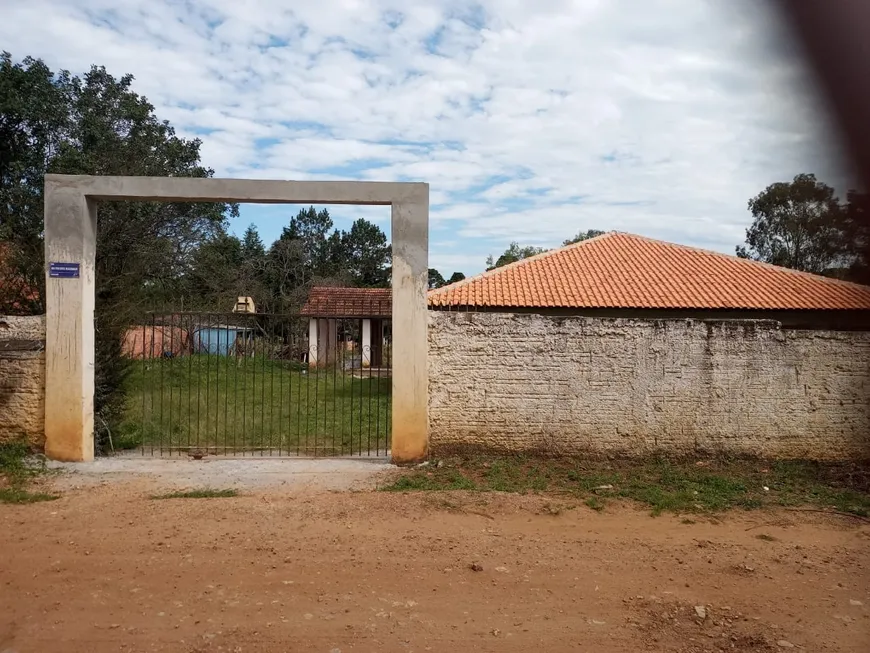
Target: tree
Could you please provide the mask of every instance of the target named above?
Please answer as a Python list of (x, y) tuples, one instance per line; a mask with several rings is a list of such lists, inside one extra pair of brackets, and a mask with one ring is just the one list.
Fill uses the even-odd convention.
[(257, 300), (272, 312), (278, 312), (284, 310), (297, 311), (304, 302), (313, 280), (309, 255), (301, 240), (280, 238), (268, 250), (266, 269), (268, 289), (267, 298)]
[(247, 228), (241, 241), (241, 252), (244, 259), (260, 259), (265, 256), (266, 251), (262, 240), (260, 237), (255, 225), (252, 223)]
[(390, 276), (391, 248), (386, 236), (378, 226), (364, 219), (356, 219), (348, 232), (333, 230), (333, 222), (327, 210), (318, 211), (313, 207), (300, 210), (283, 231), (280, 237), (270, 248), (267, 255), (267, 272), (272, 293), (271, 299), (277, 308), (293, 310), (300, 307), (312, 285), (353, 285), (363, 287), (383, 287), (388, 285)]
[(327, 275), (335, 268), (336, 250), (340, 250), (340, 238), (329, 237), (334, 224), (326, 208), (318, 211), (311, 205), (308, 209), (301, 209), (268, 250), (265, 264), (268, 289), (267, 298), (259, 300), (261, 304), (269, 304), (271, 311), (296, 310), (301, 306), (314, 279)]
[(19, 64), (14, 64), (8, 51), (0, 54), (0, 258), (0, 314), (12, 312), (42, 312), (44, 276), (42, 239), (43, 201), (43, 177), (70, 127), (71, 81), (66, 72), (56, 76), (43, 62), (29, 57)]
[(236, 296), (252, 296), (259, 305), (265, 306), (264, 302), (267, 302), (269, 273), (268, 268), (268, 260), (265, 247), (254, 224), (249, 224), (241, 240), (241, 263), (236, 267), (238, 278), (229, 281), (226, 287), (236, 289)]
[(429, 280), (428, 285), (430, 290), (442, 287), (465, 279), (465, 275), (460, 272), (454, 272), (448, 280), (445, 280), (438, 270), (433, 268), (429, 268), (428, 275)]
[(249, 295), (259, 299), (251, 288), (243, 272), (246, 260), (242, 240), (222, 230), (196, 248), (192, 256), (192, 262), (186, 280), (185, 294), (188, 298), (188, 306), (195, 308), (195, 300), (201, 301), (202, 306), (211, 309), (218, 307), (230, 307), (237, 297)]
[(353, 274), (349, 267), (350, 263), (348, 253), (346, 249), (347, 244), (344, 240), (344, 232), (335, 229), (328, 237), (326, 241), (324, 256), (316, 270), (316, 275), (321, 277), (349, 279)]
[(353, 285), (363, 287), (383, 287), (388, 285), (390, 276), (391, 248), (386, 236), (378, 226), (364, 219), (356, 219), (348, 232), (333, 230), (333, 222), (327, 210), (318, 211), (313, 207), (299, 211), (269, 250), (267, 265), (272, 300), (283, 309), (293, 310), (300, 307), (312, 285)]
[(853, 190), (848, 192), (846, 205), (842, 213), (843, 221), (842, 228), (844, 256), (850, 261), (850, 265), (844, 276), (847, 280), (870, 285), (870, 194)]
[(430, 290), (442, 287), (446, 284), (445, 280), (438, 270), (433, 268), (428, 268), (428, 287)]
[(843, 210), (831, 187), (819, 181), (811, 174), (799, 174), (790, 182), (773, 183), (747, 203), (754, 218), (752, 225), (746, 231), (746, 244), (735, 248), (738, 256), (813, 273), (822, 273), (831, 268), (848, 264), (848, 253), (844, 248), (844, 221)]
[(291, 220), (288, 226), (283, 229), (279, 240), (298, 240), (306, 256), (307, 262), (307, 272), (309, 276), (323, 276), (334, 272), (337, 249), (340, 249), (340, 239), (330, 238), (330, 233), (333, 228), (333, 222), (327, 209), (318, 211), (311, 205), (308, 209), (302, 209)]
[[(32, 303), (33, 310), (44, 310), (43, 229), (43, 177), (44, 173), (210, 177), (214, 172), (199, 163), (200, 141), (179, 138), (168, 122), (157, 119), (152, 104), (131, 90), (133, 78), (128, 75), (117, 79), (96, 65), (80, 78), (63, 71), (55, 75), (40, 61), (28, 58), (15, 65), (7, 52), (0, 57), (0, 237), (12, 253), (16, 272), (24, 277), (36, 298)], [(140, 318), (143, 300), (166, 299), (182, 292), (189, 277), (191, 260), (198, 247), (224, 227), (227, 214), (237, 215), (237, 207), (220, 204), (113, 202), (99, 206), (96, 256), (95, 371), (95, 403), (98, 444), (120, 412), (123, 399), (123, 380), (129, 364), (121, 355), (121, 336), (126, 328)]]
[(576, 243), (596, 237), (604, 234), (605, 232), (601, 230), (590, 229), (585, 232), (581, 231), (573, 238), (563, 241), (563, 246), (567, 246)]
[(343, 259), (345, 268), (349, 271), (354, 285), (362, 287), (386, 287), (389, 282), (391, 255), (391, 247), (383, 231), (375, 224), (361, 218), (354, 221), (349, 232), (342, 232), (341, 237), (339, 258)]
[(502, 255), (494, 262), (491, 254), (486, 260), (487, 270), (491, 270), (548, 251), (544, 248), (529, 246), (522, 247), (516, 242), (512, 242)]

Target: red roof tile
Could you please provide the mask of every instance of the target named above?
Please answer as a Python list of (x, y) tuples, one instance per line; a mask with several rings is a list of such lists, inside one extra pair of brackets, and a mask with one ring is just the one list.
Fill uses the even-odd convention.
[(316, 317), (355, 317), (388, 318), (392, 316), (392, 293), (390, 288), (357, 288), (335, 287), (314, 287), (310, 291), (308, 299), (302, 309), (301, 314), (305, 316)]
[(610, 233), (535, 256), (429, 292), (428, 299), (430, 307), (575, 308), (726, 309), (783, 310), (870, 310), (870, 287), (828, 278), (727, 255), (618, 232)]

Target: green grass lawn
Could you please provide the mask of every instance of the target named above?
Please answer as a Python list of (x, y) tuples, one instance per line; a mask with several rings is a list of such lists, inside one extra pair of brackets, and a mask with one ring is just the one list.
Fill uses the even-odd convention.
[(578, 498), (595, 511), (604, 510), (610, 501), (618, 499), (633, 500), (649, 506), (654, 514), (665, 512), (718, 512), (735, 508), (745, 509), (810, 506), (866, 517), (870, 514), (870, 467), (859, 463), (828, 464), (799, 461), (772, 461), (733, 459), (691, 460), (672, 460), (655, 457), (637, 460), (596, 461), (567, 458), (548, 459), (520, 456), (481, 456), (446, 459), (437, 464), (407, 471), (382, 489), (389, 491), (462, 490), (524, 493), (533, 492), (555, 493)]
[(294, 362), (268, 359), (262, 356), (242, 358), (211, 355), (194, 355), (180, 358), (136, 361), (126, 382), (126, 403), (124, 420), (114, 437), (115, 448), (131, 448), (142, 446), (145, 452), (171, 451), (183, 454), (198, 449), (213, 454), (252, 451), (256, 454), (275, 453), (307, 455), (384, 454), (388, 447), (390, 434), (390, 377), (380, 377), (366, 370), (354, 372), (362, 378), (337, 369), (309, 370)]

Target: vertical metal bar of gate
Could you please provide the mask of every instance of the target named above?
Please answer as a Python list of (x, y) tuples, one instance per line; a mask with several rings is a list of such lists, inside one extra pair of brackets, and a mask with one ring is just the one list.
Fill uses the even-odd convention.
[(342, 356), (339, 337), (339, 324), (337, 319), (336, 321), (335, 333), (333, 337), (337, 342), (333, 343), (336, 353), (335, 358), (332, 362), (332, 381), (333, 385), (332, 400), (332, 412), (331, 410), (332, 424), (331, 428), (333, 443), (333, 450), (335, 453), (335, 448), (336, 439), (338, 442), (338, 453), (343, 455), (343, 439), (336, 430), (337, 386), (336, 388), (337, 372)]
[[(345, 406), (347, 416), (347, 420), (345, 426), (346, 437), (353, 451), (355, 444), (354, 432), (355, 416), (355, 378), (357, 359), (361, 360), (361, 326), (355, 319), (349, 318), (347, 321), (351, 341), (350, 348), (351, 352), (346, 383), (347, 383), (349, 400)], [(356, 447), (356, 455), (362, 454)]]
[(359, 395), (358, 427), (359, 433), (359, 445), (358, 450), (362, 452), (363, 411), (364, 380), (365, 368), (366, 346), (363, 339), (363, 320), (359, 320), (360, 336), (360, 349), (361, 351), (359, 376), (360, 380)]
[[(247, 403), (246, 399), (247, 381), (248, 335), (247, 329), (242, 330), (243, 340), (243, 345), (240, 353), (241, 357), (242, 373), (242, 390), (241, 394), (242, 414), (242, 419), (241, 440), (245, 443), (247, 430)], [(244, 449), (242, 451), (244, 455)]]
[[(378, 379), (376, 415), (376, 455), (380, 456), (380, 417), (381, 407), (382, 373), (384, 361), (384, 323), (381, 321), (378, 335), (378, 345), (380, 352), (380, 361)], [(383, 310), (379, 312), (383, 315)]]
[(187, 315), (187, 332), (191, 341), (191, 350), (188, 356), (187, 375), (187, 420), (188, 426), (185, 439), (187, 451), (191, 451), (191, 441), (193, 408), (192, 403), (193, 391), (193, 362), (198, 348), (197, 339), (197, 335), (193, 323), (193, 315)]
[(303, 376), (307, 379), (307, 375), (311, 369), (311, 363), (310, 359), (312, 352), (312, 347), (316, 347), (316, 342), (313, 344), (309, 342), (308, 354), (305, 359), (305, 365), (297, 385), (297, 392), (296, 413), (297, 417), (296, 422), (296, 451), (297, 457), (300, 453), (300, 445), (302, 437), (301, 418), (302, 394), (302, 384)]
[(230, 329), (227, 329), (227, 336), (225, 340), (227, 354), (224, 363), (224, 431), (222, 440), (224, 444), (224, 455), (227, 456), (227, 447), (230, 435), (230, 426), (229, 422), (230, 414), (230, 362), (232, 359), (232, 352), (230, 348)]
[[(174, 370), (175, 352), (175, 316), (173, 312), (170, 316), (169, 333), (169, 354), (161, 359), (161, 367), (168, 365), (169, 393), (168, 422), (166, 432), (168, 437), (170, 452), (172, 448), (174, 429), (173, 421), (174, 387), (175, 383), (173, 374)], [(165, 342), (166, 335), (165, 316), (164, 321), (162, 341)]]
[[(280, 365), (279, 384), (279, 393), (278, 428), (283, 424), (283, 406), (284, 394), (283, 389), (284, 373), (284, 356), (286, 356), (286, 342), (285, 325), (282, 320), (280, 323), (280, 337), (278, 340), (279, 351), (278, 356), (278, 364)], [(278, 455), (282, 455), (283, 443), (283, 435), (279, 429), (278, 450)]]
[[(147, 319), (142, 319), (142, 350), (141, 354), (142, 360), (142, 417), (141, 422), (142, 452), (143, 456), (149, 440), (152, 444), (151, 454), (153, 455), (153, 440), (149, 437), (150, 431), (150, 425), (148, 421), (147, 393), (143, 390), (148, 386), (147, 377), (147, 323)], [(138, 354), (138, 346), (133, 350)]]

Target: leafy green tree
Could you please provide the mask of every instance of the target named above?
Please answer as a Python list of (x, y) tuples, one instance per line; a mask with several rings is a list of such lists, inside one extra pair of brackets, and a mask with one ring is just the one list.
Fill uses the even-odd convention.
[(383, 231), (375, 224), (361, 218), (353, 222), (350, 230), (341, 234), (340, 254), (355, 286), (364, 287), (386, 287), (389, 282), (391, 255), (391, 247)]
[(327, 236), (323, 257), (315, 268), (315, 276), (321, 278), (332, 278), (347, 279), (351, 277), (353, 273), (349, 268), (349, 263), (343, 231), (335, 230)]
[(236, 237), (222, 230), (201, 244), (193, 253), (191, 265), (186, 280), (185, 294), (188, 298), (188, 306), (196, 308), (194, 301), (198, 299), (204, 308), (229, 310), (238, 296), (252, 296), (259, 299), (250, 287), (248, 280), (243, 278), (243, 271), (246, 260), (243, 243)]
[(460, 272), (454, 272), (448, 280), (445, 279), (437, 269), (430, 268), (428, 272), (429, 282), (428, 280), (429, 289), (439, 288), (465, 279), (465, 275)]
[(848, 264), (849, 254), (845, 245), (843, 208), (834, 193), (833, 188), (819, 181), (811, 174), (799, 174), (790, 182), (773, 183), (747, 203), (755, 221), (746, 231), (746, 243), (736, 248), (737, 256), (813, 273), (819, 273)]
[(309, 276), (322, 275), (333, 272), (337, 250), (340, 250), (340, 239), (330, 238), (333, 227), (333, 222), (327, 209), (317, 210), (312, 206), (306, 209), (301, 209), (297, 214), (283, 230), (279, 240), (288, 241), (298, 241), (307, 259), (307, 272)]
[[(169, 123), (158, 119), (150, 102), (132, 91), (132, 75), (116, 78), (96, 65), (81, 77), (52, 73), (43, 62), (29, 58), (15, 64), (7, 52), (0, 59), (0, 233), (4, 247), (12, 251), (16, 270), (35, 291), (34, 310), (44, 310), (43, 245), (43, 175), (47, 173), (210, 177), (214, 172), (200, 164), (200, 141), (179, 138)], [(193, 252), (225, 225), (226, 214), (237, 214), (237, 207), (218, 204), (114, 202), (99, 206), (96, 258), (96, 330), (95, 403), (98, 443), (122, 408), (122, 383), (128, 364), (121, 355), (121, 336), (126, 328), (140, 318), (144, 300), (165, 300), (183, 291)]]
[(43, 312), (44, 278), (42, 233), (43, 225), (43, 177), (69, 131), (72, 82), (67, 72), (56, 76), (43, 62), (29, 57), (19, 64), (14, 64), (8, 51), (0, 54), (0, 258), (0, 314), (12, 312)]
[(256, 299), (260, 305), (267, 306), (269, 311), (274, 312), (298, 310), (303, 304), (314, 279), (308, 252), (300, 239), (279, 238), (269, 249), (267, 256), (267, 275), (269, 291), (265, 299)]
[(445, 280), (438, 270), (433, 268), (428, 268), (428, 287), (430, 290), (442, 287), (446, 284)]
[[(259, 300), (261, 305), (269, 305), (271, 311), (298, 310), (304, 301), (311, 286), (317, 283), (333, 284), (342, 283), (346, 276), (341, 243), (341, 234), (333, 231), (333, 222), (327, 209), (318, 211), (312, 206), (299, 211), (290, 221), (289, 225), (283, 229), (280, 237), (268, 250), (266, 260), (266, 276), (269, 292), (265, 300)], [(334, 274), (341, 278), (335, 279)]]
[(526, 246), (522, 247), (516, 242), (512, 242), (506, 250), (494, 261), (491, 255), (486, 259), (487, 270), (491, 270), (512, 263), (540, 254), (547, 251), (547, 249), (533, 246)]
[(604, 234), (605, 232), (601, 230), (590, 229), (585, 232), (581, 231), (574, 237), (570, 239), (563, 241), (563, 246), (569, 245), (593, 238)]
[(313, 285), (352, 285), (364, 287), (383, 287), (389, 284), (391, 249), (386, 237), (378, 226), (364, 219), (356, 219), (348, 232), (333, 230), (333, 222), (327, 210), (318, 211), (313, 207), (299, 211), (269, 250), (267, 267), (274, 300), (287, 308), (298, 307), (307, 295), (308, 289)]
[(847, 280), (870, 285), (870, 194), (853, 190), (847, 194), (847, 200), (842, 215), (842, 237), (844, 255), (850, 265), (843, 276)]

